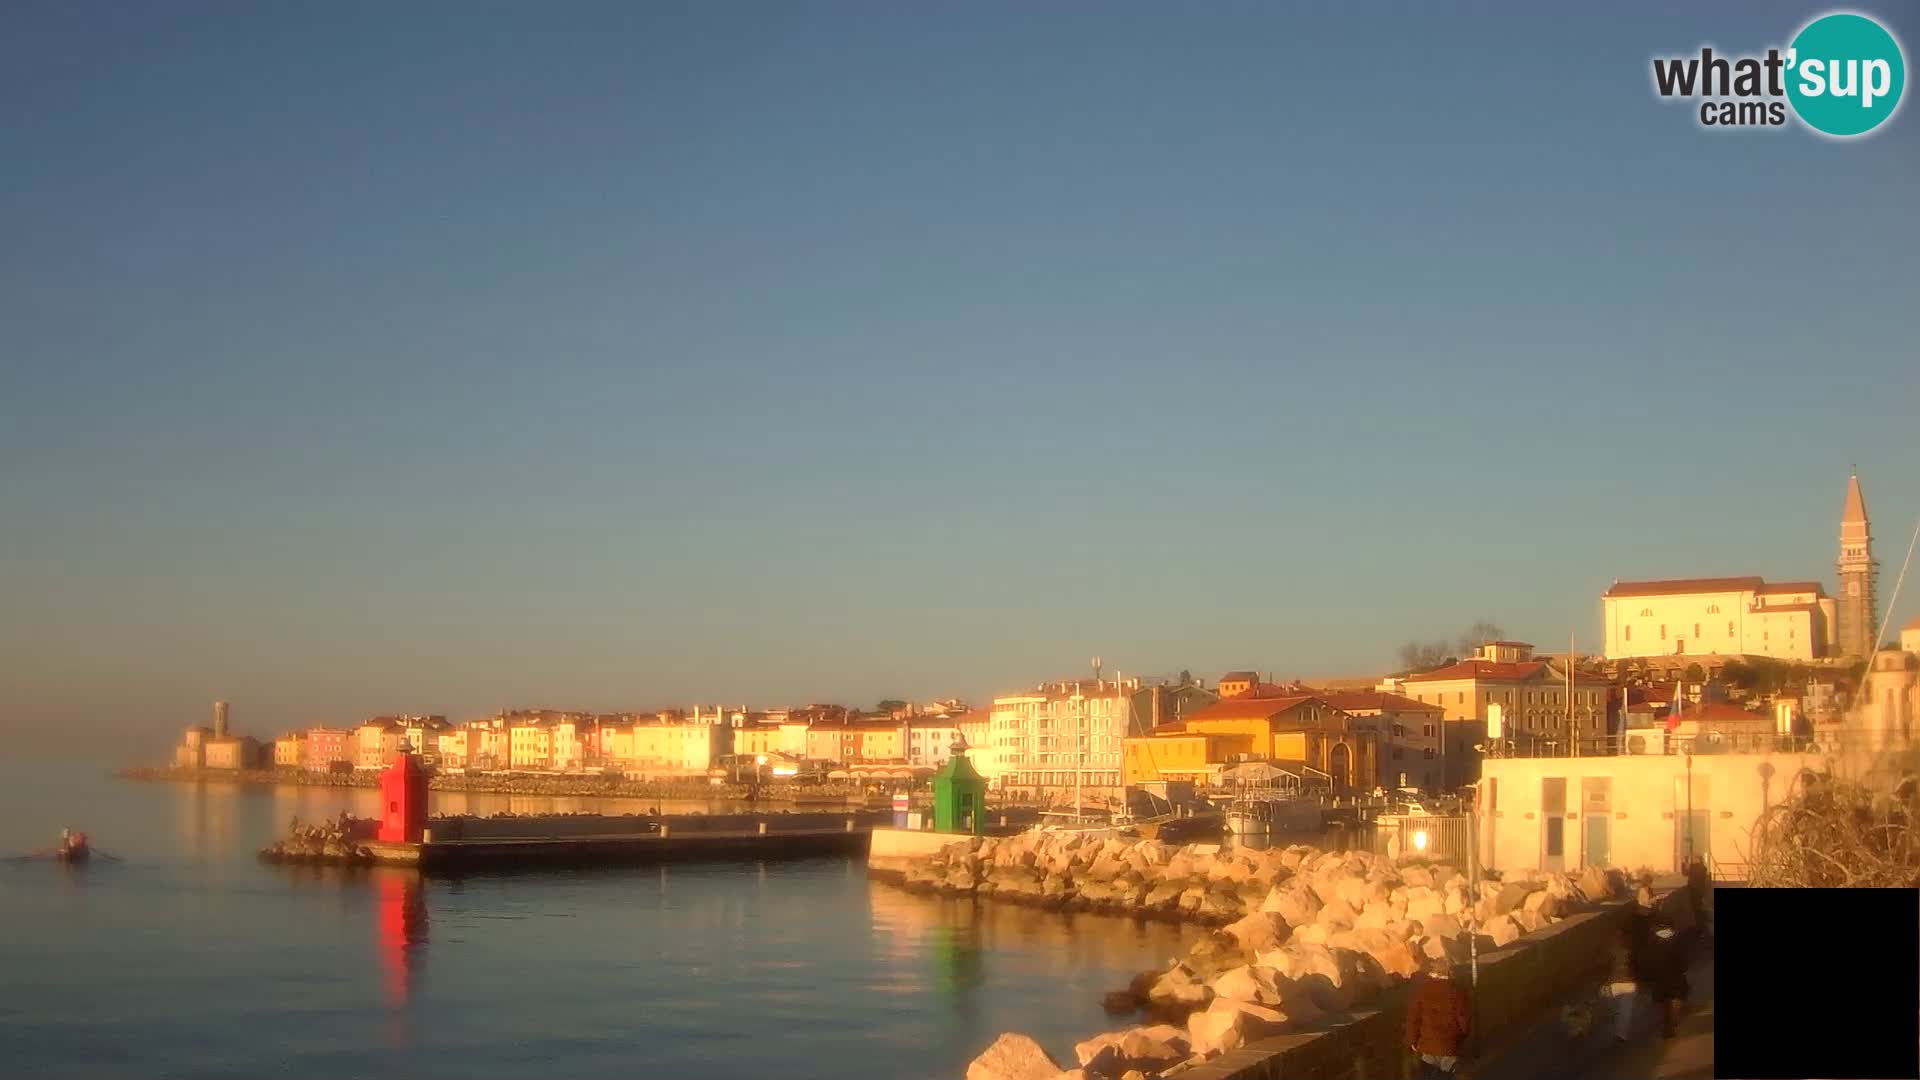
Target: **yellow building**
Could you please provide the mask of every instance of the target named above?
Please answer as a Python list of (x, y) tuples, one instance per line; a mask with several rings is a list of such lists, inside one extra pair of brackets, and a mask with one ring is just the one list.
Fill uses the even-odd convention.
[[(1323, 774), (1335, 790), (1375, 787), (1379, 781), (1379, 734), (1355, 724), (1352, 717), (1317, 696), (1260, 697), (1246, 695), (1230, 697), (1155, 730), (1148, 738), (1204, 735), (1240, 737), (1246, 750), (1225, 750), (1229, 743), (1220, 743), (1210, 751), (1249, 755), (1254, 759), (1302, 766)], [(1231, 757), (1216, 759), (1212, 764), (1229, 764)]]
[(1900, 638), (1900, 649), (1909, 653), (1920, 654), (1920, 616), (1910, 621), (1902, 628)]
[(1836, 600), (1827, 597), (1818, 581), (1768, 583), (1758, 577), (1736, 577), (1617, 582), (1603, 594), (1605, 653), (1611, 659), (1666, 656), (1749, 655), (1803, 661), (1833, 656), (1832, 633), (1836, 617)]
[(1442, 786), (1452, 789), (1475, 781), (1480, 754), (1473, 747), (1486, 743), (1489, 706), (1499, 706), (1504, 738), (1533, 743), (1557, 741), (1566, 746), (1577, 740), (1582, 750), (1598, 749), (1607, 737), (1607, 697), (1612, 684), (1589, 676), (1575, 676), (1570, 698), (1564, 674), (1544, 662), (1530, 659), (1499, 661), (1482, 656), (1396, 681), (1401, 693), (1415, 701), (1440, 707), (1445, 717)]
[(545, 718), (530, 717), (513, 720), (508, 726), (508, 768), (515, 770), (547, 770), (552, 764), (552, 733)]
[(304, 733), (294, 732), (280, 736), (276, 739), (273, 746), (274, 764), (276, 768), (291, 768), (296, 769), (300, 767), (305, 744)]
[(695, 721), (675, 717), (664, 720), (657, 718), (635, 722), (632, 729), (632, 752), (627, 772), (642, 776), (704, 776), (731, 742), (731, 728), (705, 720)]
[(405, 729), (395, 718), (377, 717), (355, 728), (355, 764), (358, 769), (369, 770), (386, 768), (405, 740)]
[(1246, 733), (1214, 734), (1190, 734), (1171, 730), (1165, 734), (1128, 737), (1123, 740), (1123, 781), (1129, 786), (1162, 781), (1187, 781), (1205, 785), (1214, 774), (1239, 757), (1253, 755), (1254, 736)]

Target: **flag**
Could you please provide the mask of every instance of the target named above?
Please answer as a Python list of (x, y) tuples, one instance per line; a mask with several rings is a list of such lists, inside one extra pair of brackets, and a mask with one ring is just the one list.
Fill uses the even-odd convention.
[(1667, 719), (1665, 727), (1668, 734), (1676, 731), (1680, 723), (1684, 696), (1683, 692), (1684, 684), (1676, 683), (1674, 687), (1670, 713)]

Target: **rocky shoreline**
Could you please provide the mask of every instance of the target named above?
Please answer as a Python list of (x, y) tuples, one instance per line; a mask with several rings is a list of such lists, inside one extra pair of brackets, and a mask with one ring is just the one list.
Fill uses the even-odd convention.
[(1003, 838), (966, 838), (926, 856), (879, 860), (870, 871), (910, 890), (1034, 905), (1053, 911), (1094, 911), (1205, 924), (1213, 931), (1165, 969), (1143, 972), (1104, 999), (1109, 1012), (1154, 1021), (1091, 1037), (1076, 1046), (1077, 1067), (1064, 1067), (1027, 1035), (1006, 1032), (968, 1066), (967, 1080), (1146, 1080), (1172, 1076), (1256, 1040), (1336, 1019), (1414, 975), (1430, 958), (1465, 964), (1474, 944), (1487, 953), (1575, 912), (1628, 894), (1621, 871), (1531, 875), (1472, 883), (1454, 866), (1301, 846), (1265, 851), (1234, 851), (1213, 844), (1174, 846), (1155, 840), (1034, 832)]
[[(517, 773), (474, 775), (434, 775), (429, 778), (430, 790), (486, 794), (710, 801), (720, 800), (827, 805), (860, 804), (864, 794), (849, 785), (784, 785), (772, 790), (736, 784), (714, 785), (704, 781), (641, 781), (609, 776), (574, 776)], [(133, 767), (114, 772), (116, 779), (168, 782), (221, 782), (252, 786), (294, 786), (348, 788), (377, 788), (380, 774), (366, 770), (343, 773), (283, 769), (238, 771), (166, 767)]]

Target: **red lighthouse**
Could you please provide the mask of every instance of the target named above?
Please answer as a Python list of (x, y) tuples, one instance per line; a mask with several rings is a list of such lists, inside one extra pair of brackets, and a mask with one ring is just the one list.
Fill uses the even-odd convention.
[(414, 755), (404, 750), (395, 754), (391, 765), (381, 775), (382, 816), (378, 836), (379, 841), (416, 843), (422, 840), (426, 822), (427, 792), (427, 778)]

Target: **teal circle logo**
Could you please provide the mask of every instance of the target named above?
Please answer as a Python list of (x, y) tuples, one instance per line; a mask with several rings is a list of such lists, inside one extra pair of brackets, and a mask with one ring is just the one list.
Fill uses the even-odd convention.
[(1886, 121), (1897, 109), (1904, 87), (1904, 56), (1896, 39), (1876, 21), (1853, 13), (1835, 13), (1816, 19), (1801, 30), (1790, 45), (1787, 62), (1787, 95), (1797, 116), (1810, 127), (1829, 136), (1848, 137), (1867, 133)]

